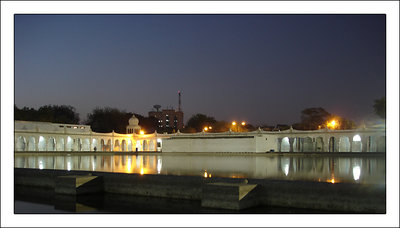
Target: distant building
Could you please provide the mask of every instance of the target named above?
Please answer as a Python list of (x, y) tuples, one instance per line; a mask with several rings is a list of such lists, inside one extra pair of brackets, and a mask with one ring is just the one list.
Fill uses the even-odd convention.
[(157, 128), (157, 132), (162, 132), (173, 133), (183, 129), (184, 128), (183, 119), (183, 114), (181, 106), (181, 91), (178, 91), (178, 110), (175, 110), (172, 108), (163, 109), (162, 111), (159, 111), (160, 105), (156, 105), (152, 106), (157, 110), (155, 111), (150, 111), (148, 114), (149, 117), (155, 117), (158, 121)]
[(148, 113), (149, 117), (154, 117), (159, 120), (158, 121), (157, 131), (160, 132), (169, 132), (167, 133), (175, 132), (179, 130), (182, 130), (184, 126), (183, 121), (183, 112), (178, 110), (179, 111), (177, 111), (173, 109), (164, 109), (161, 111), (151, 111)]

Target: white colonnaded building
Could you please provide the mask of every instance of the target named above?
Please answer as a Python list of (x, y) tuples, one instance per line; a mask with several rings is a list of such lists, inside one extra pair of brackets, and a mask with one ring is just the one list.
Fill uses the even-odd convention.
[(138, 119), (133, 115), (129, 120), (126, 134), (112, 133), (101, 133), (93, 132), (89, 125), (81, 125), (26, 121), (15, 121), (14, 138), (14, 151), (19, 152), (68, 151), (77, 152), (81, 151), (98, 152), (102, 151), (123, 152), (145, 151), (160, 152), (247, 152), (254, 153), (277, 152), (386, 152), (386, 134), (384, 128), (366, 128), (347, 130), (335, 130), (325, 129), (305, 131), (291, 129), (284, 131), (264, 131), (260, 129), (252, 132), (235, 132), (231, 131), (220, 133), (208, 133), (204, 132), (194, 133), (185, 133), (161, 134), (156, 132), (149, 134), (141, 134)]

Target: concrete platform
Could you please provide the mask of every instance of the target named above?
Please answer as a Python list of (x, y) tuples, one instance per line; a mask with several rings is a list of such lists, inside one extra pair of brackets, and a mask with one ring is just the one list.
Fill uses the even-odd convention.
[(58, 194), (62, 194), (75, 195), (102, 192), (104, 188), (103, 185), (103, 178), (99, 176), (83, 175), (71, 175), (67, 176), (60, 176), (56, 178), (55, 187), (55, 193)]
[(201, 206), (206, 207), (226, 209), (239, 210), (259, 205), (260, 203), (255, 190), (258, 184), (236, 183), (220, 183), (210, 183), (203, 185), (202, 192)]
[[(260, 179), (248, 179), (248, 183), (243, 183), (243, 179), (218, 177), (206, 178), (199, 176), (147, 175), (115, 173), (84, 171), (46, 170), (19, 168), (14, 168), (14, 185), (29, 186), (51, 189), (55, 189), (56, 185), (69, 185), (71, 194), (80, 194), (81, 186), (89, 186), (97, 180), (104, 182), (95, 187), (103, 186), (103, 192), (115, 194), (151, 197), (163, 197), (173, 199), (182, 199), (198, 201), (205, 201), (201, 204), (211, 208), (213, 204), (220, 205), (216, 208), (245, 208), (248, 199), (252, 206), (257, 204), (274, 207), (280, 207), (330, 211), (338, 211), (346, 213), (386, 213), (386, 184), (363, 184), (319, 182)], [(103, 179), (91, 179), (86, 183), (77, 182), (72, 176), (89, 176), (91, 173)], [(251, 191), (246, 185), (258, 185)], [(62, 192), (69, 188), (63, 189), (59, 186), (57, 191)], [(69, 176), (63, 179), (62, 176)]]

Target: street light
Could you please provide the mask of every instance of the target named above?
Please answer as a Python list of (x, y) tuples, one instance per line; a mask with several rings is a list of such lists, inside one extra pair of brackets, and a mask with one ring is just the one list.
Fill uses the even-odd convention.
[[(236, 126), (236, 130), (238, 133), (238, 125), (235, 120), (234, 122), (233, 120), (232, 125), (235, 126)], [(243, 121), (242, 120), (241, 124), (243, 127), (247, 124)]]
[(327, 127), (331, 129), (334, 129), (339, 127), (339, 123), (337, 122), (335, 121), (337, 120), (332, 120), (332, 121), (327, 123)]

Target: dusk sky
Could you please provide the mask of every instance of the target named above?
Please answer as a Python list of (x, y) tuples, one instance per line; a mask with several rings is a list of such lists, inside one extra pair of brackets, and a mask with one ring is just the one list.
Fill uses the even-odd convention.
[(255, 125), (293, 124), (300, 121), (300, 112), (307, 107), (322, 107), (329, 112), (359, 122), (364, 119), (374, 117), (373, 108), (374, 100), (385, 96), (385, 26), (385, 15), (15, 15), (15, 104), (20, 108), (25, 106), (37, 108), (46, 104), (70, 105), (76, 108), (82, 121), (96, 107), (113, 107), (147, 116), (153, 105), (178, 107), (178, 90), (182, 91), (182, 105), (186, 122), (193, 114), (202, 113), (226, 121), (243, 120)]

